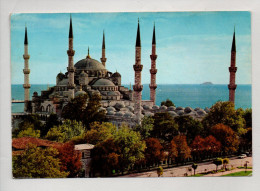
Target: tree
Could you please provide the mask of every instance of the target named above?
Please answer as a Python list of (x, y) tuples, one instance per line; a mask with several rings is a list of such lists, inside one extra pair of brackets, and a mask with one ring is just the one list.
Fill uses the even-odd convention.
[(162, 101), (161, 104), (162, 107), (164, 105), (168, 107), (173, 106), (175, 107), (175, 105), (170, 99), (166, 99), (166, 101)]
[(205, 139), (200, 136), (196, 136), (191, 145), (190, 146), (192, 150), (192, 153), (195, 159), (195, 156), (197, 160), (200, 161), (202, 159), (206, 149), (205, 145), (206, 143)]
[(157, 173), (158, 177), (159, 177), (163, 175), (163, 169), (160, 165), (157, 169)]
[(175, 160), (178, 156), (178, 151), (177, 146), (174, 140), (172, 140), (170, 144), (169, 151), (169, 155), (168, 156), (173, 160)]
[[(20, 131), (18, 135), (17, 134), (17, 138), (26, 137), (32, 137), (39, 138), (40, 136), (40, 130), (35, 130), (31, 127), (30, 127), (25, 130)], [(31, 125), (32, 127), (32, 124)]]
[(214, 136), (210, 135), (203, 140), (205, 140), (204, 144), (205, 150), (207, 153), (207, 155), (211, 155), (217, 153), (221, 151), (221, 142), (217, 140), (216, 139)]
[(13, 176), (16, 178), (59, 178), (66, 177), (69, 173), (60, 170), (60, 162), (58, 158), (57, 159), (58, 151), (55, 149), (50, 147), (45, 149), (40, 148), (35, 145), (29, 144), (27, 148), (23, 151), (21, 155), (13, 156)]
[(177, 156), (178, 161), (182, 162), (188, 158), (191, 157), (191, 151), (188, 145), (186, 140), (186, 136), (184, 135), (178, 135), (174, 137), (173, 140), (177, 147), (178, 154), (178, 158)]
[(194, 164), (193, 162), (192, 167), (194, 171), (194, 177), (196, 173), (195, 173), (198, 166), (195, 162)]
[(73, 138), (73, 137), (80, 136), (85, 132), (85, 128), (83, 126), (81, 122), (77, 122), (76, 120), (72, 121), (70, 120), (65, 120), (62, 125), (56, 126), (50, 129), (47, 134), (46, 137), (48, 139), (54, 141), (62, 142), (66, 142)]
[(137, 125), (132, 129), (135, 131), (140, 133), (142, 138), (142, 139), (146, 139), (150, 137), (151, 131), (153, 130), (154, 126), (154, 121), (153, 117), (149, 116), (144, 116), (142, 120), (141, 125)]
[(157, 163), (161, 161), (164, 157), (163, 150), (163, 148), (158, 139), (154, 138), (149, 138), (145, 140), (146, 145), (145, 154), (145, 158), (146, 162), (149, 166), (155, 163)]
[(86, 132), (85, 137), (86, 138), (84, 138), (86, 142), (91, 144), (95, 145), (104, 141), (107, 139), (112, 138), (116, 133), (116, 126), (111, 123), (105, 122), (101, 123), (97, 122), (95, 122), (90, 125), (90, 130)]
[(217, 173), (218, 166), (223, 164), (223, 160), (220, 158), (216, 158), (218, 159), (213, 160), (213, 164), (217, 165), (216, 166), (216, 171)]
[(60, 158), (61, 166), (61, 171), (64, 171), (69, 172), (68, 178), (69, 177), (76, 177), (76, 176), (79, 172), (80, 171), (82, 166), (81, 161), (81, 153), (77, 151), (74, 149), (74, 145), (71, 143), (66, 143), (59, 147), (57, 147), (59, 153), (58, 156), (59, 160)]
[(47, 119), (45, 126), (44, 124), (41, 130), (41, 137), (47, 136), (46, 135), (50, 129), (54, 127), (55, 126), (57, 126), (61, 124), (61, 123), (58, 119), (58, 118), (57, 114), (53, 114), (53, 112)]
[(229, 164), (229, 158), (224, 158), (223, 161), (223, 165), (225, 170), (227, 170), (226, 165)]
[(175, 122), (177, 123), (179, 128), (178, 128), (180, 133), (182, 133), (186, 135), (188, 144), (190, 145), (194, 139), (197, 135), (202, 135), (204, 132), (203, 126), (201, 122), (192, 118), (191, 116), (178, 116), (174, 118)]
[(221, 124), (216, 124), (218, 125), (213, 126), (211, 130), (212, 135), (221, 143), (222, 151), (224, 151), (224, 153), (235, 152), (236, 152), (238, 148), (239, 142), (238, 138), (235, 132), (229, 127), (225, 125)]
[(216, 104), (211, 107), (210, 111), (206, 117), (204, 118), (202, 122), (208, 133), (210, 132), (210, 128), (213, 126), (218, 124), (221, 123), (230, 127), (235, 131), (240, 127), (244, 127), (245, 125), (245, 121), (241, 112), (241, 110), (237, 110), (237, 112), (234, 107), (234, 103), (230, 102), (217, 102)]
[(170, 143), (170, 142), (176, 134), (177, 136), (178, 134), (178, 126), (176, 122), (174, 120), (172, 116), (168, 113), (155, 113), (154, 118), (154, 127), (151, 133), (152, 137), (154, 137), (162, 140), (166, 142), (166, 144)]
[(243, 118), (245, 119), (246, 125), (247, 128), (251, 128), (252, 126), (252, 109), (247, 109), (244, 111)]

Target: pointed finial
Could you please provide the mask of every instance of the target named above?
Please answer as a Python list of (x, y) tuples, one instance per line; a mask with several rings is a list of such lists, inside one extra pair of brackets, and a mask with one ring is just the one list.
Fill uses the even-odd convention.
[(89, 46), (88, 48), (88, 54), (86, 58), (91, 58), (89, 54)]
[(234, 27), (234, 31), (233, 36), (232, 47), (231, 51), (234, 52), (236, 52), (236, 48), (235, 35), (235, 25)]
[(82, 91), (82, 84), (80, 82), (80, 87), (79, 91)]
[(141, 47), (141, 43), (140, 34), (139, 19), (138, 17), (138, 25), (137, 32), (136, 43), (136, 47)]
[(105, 33), (103, 29), (103, 36), (102, 49), (105, 49)]
[(156, 42), (155, 31), (155, 22), (154, 22), (153, 35), (152, 44), (154, 44), (155, 46)]
[(28, 41), (27, 32), (27, 26), (25, 26), (25, 34), (24, 45), (28, 45)]
[(70, 13), (70, 25), (69, 34), (69, 38), (73, 38), (73, 34), (72, 23), (72, 17)]

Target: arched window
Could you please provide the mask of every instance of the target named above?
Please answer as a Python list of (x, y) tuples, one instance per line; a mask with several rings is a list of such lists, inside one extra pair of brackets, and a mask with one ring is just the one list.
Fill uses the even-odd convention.
[(51, 110), (51, 105), (49, 104), (46, 108), (46, 112), (50, 112)]
[(44, 108), (45, 107), (41, 106), (40, 111), (43, 112), (44, 112)]

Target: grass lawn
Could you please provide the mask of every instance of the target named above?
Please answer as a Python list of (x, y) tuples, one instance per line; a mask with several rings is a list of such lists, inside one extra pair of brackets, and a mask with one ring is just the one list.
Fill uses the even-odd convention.
[(197, 174), (193, 175), (188, 177), (200, 177), (206, 175), (204, 174)]
[(224, 176), (247, 176), (253, 172), (251, 171), (239, 171), (241, 172), (229, 173), (231, 174), (221, 175)]

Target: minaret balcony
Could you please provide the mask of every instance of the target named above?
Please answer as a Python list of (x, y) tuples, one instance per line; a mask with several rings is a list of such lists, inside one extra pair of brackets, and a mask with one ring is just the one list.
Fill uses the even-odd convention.
[(143, 65), (133, 65), (134, 71), (142, 71), (143, 67)]
[(157, 55), (152, 55), (154, 54), (150, 55), (151, 60), (156, 60), (157, 59)]
[(68, 51), (67, 49), (67, 55), (70, 56), (74, 56), (75, 52), (75, 50), (73, 50), (69, 49)]
[(138, 92), (142, 91), (143, 87), (143, 85), (133, 85), (133, 89), (134, 91), (138, 91)]
[(107, 58), (102, 58), (104, 57), (100, 58), (101, 62), (106, 62)]
[(229, 72), (236, 72), (237, 71), (237, 67), (229, 67)]
[(23, 84), (23, 88), (30, 88), (32, 86), (29, 84)]
[(229, 84), (228, 87), (229, 90), (235, 90), (237, 86), (236, 84)]
[(25, 59), (29, 59), (30, 57), (31, 56), (27, 54), (25, 55), (24, 53), (23, 58)]
[(152, 89), (156, 89), (157, 87), (157, 85), (155, 84), (151, 85), (150, 83), (149, 88)]
[(75, 72), (75, 68), (73, 67), (69, 68), (71, 67), (67, 67), (67, 71), (70, 72)]
[(23, 73), (26, 74), (30, 74), (30, 69), (23, 69)]
[(150, 74), (156, 74), (157, 73), (157, 69), (150, 69)]

